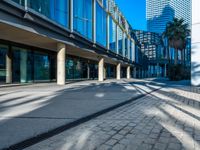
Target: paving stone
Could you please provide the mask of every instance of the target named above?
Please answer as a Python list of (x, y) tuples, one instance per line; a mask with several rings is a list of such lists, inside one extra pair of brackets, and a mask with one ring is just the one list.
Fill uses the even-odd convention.
[(118, 140), (114, 139), (110, 139), (104, 144), (112, 146), (117, 143)]
[(122, 144), (117, 144), (111, 149), (114, 150), (124, 150), (126, 146)]
[(151, 150), (152, 149), (152, 145), (148, 144), (143, 144), (145, 143), (141, 144), (142, 145), (138, 146), (137, 150)]
[(169, 143), (169, 144), (168, 148), (172, 150), (180, 150), (181, 149), (181, 145), (179, 144), (173, 143)]
[(117, 134), (112, 137), (112, 138), (117, 140), (121, 140), (124, 136), (120, 134)]
[[(175, 87), (167, 82), (166, 86), (158, 91), (139, 99), (138, 100), (114, 110), (80, 125), (75, 128), (71, 129), (42, 142), (29, 148), (32, 150), (48, 149), (49, 146), (52, 150), (60, 149), (63, 145), (68, 146), (72, 143), (71, 149), (76, 149), (78, 145), (80, 149), (102, 149), (107, 150), (109, 149), (144, 150), (152, 149), (150, 150), (183, 150), (185, 145), (187, 150), (191, 146), (191, 150), (199, 150), (198, 146), (200, 139), (200, 128), (199, 121), (194, 118), (194, 115), (189, 115), (181, 110), (185, 110), (186, 112), (200, 114), (200, 109), (196, 109), (196, 103), (192, 102), (195, 99), (200, 100), (200, 94), (193, 93), (186, 90), (190, 87), (185, 86)], [(96, 88), (93, 93), (94, 94), (99, 92)], [(103, 91), (107, 91), (100, 86), (98, 87)], [(121, 99), (125, 96), (122, 94), (120, 98)], [(101, 98), (102, 102), (105, 98)], [(112, 92), (105, 94), (112, 94)], [(194, 106), (195, 111), (192, 110)], [(151, 83), (147, 82), (150, 86)], [(132, 91), (129, 92), (133, 95)], [(128, 84), (126, 81), (124, 84)], [(1, 126), (0, 129), (0, 134), (1, 133)], [(175, 107), (180, 107), (180, 109)], [(139, 85), (144, 83), (140, 83)]]
[(154, 148), (158, 150), (165, 150), (167, 146), (167, 144), (161, 143), (155, 143)]

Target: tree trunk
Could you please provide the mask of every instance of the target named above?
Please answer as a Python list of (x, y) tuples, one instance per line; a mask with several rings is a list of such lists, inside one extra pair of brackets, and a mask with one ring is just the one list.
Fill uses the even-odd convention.
[(179, 49), (175, 48), (175, 53), (174, 64), (177, 65), (178, 63), (178, 50)]

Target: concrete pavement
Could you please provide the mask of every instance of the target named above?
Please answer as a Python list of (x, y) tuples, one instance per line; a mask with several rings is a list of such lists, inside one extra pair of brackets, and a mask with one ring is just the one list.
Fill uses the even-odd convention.
[(102, 83), (95, 81), (86, 81), (70, 84), (63, 86), (59, 86), (53, 83), (49, 84), (39, 84), (28, 86), (1, 88), (0, 93), (0, 149), (5, 148), (22, 141), (50, 131), (60, 126), (70, 123), (79, 119), (115, 105), (126, 101), (138, 96), (142, 94), (148, 93), (163, 86), (165, 83), (153, 82), (152, 80), (148, 81), (142, 80), (108, 80)]
[(91, 150), (95, 149), (100, 150), (200, 150), (200, 88), (191, 87), (183, 84), (177, 85), (169, 83), (165, 87), (146, 96), (131, 103), (114, 110), (96, 118), (64, 132), (26, 149), (27, 150)]

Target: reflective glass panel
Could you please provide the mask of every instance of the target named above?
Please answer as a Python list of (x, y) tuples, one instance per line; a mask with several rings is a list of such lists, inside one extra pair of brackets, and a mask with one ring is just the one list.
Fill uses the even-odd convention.
[(6, 79), (6, 56), (8, 49), (8, 47), (3, 45), (0, 45), (0, 84), (3, 83), (5, 83)]
[(38, 52), (34, 52), (34, 80), (37, 81), (50, 81), (50, 56), (49, 58), (48, 54), (46, 54)]
[(110, 33), (109, 34), (110, 38), (109, 36), (109, 41), (110, 43), (109, 42), (110, 47), (110, 51), (111, 50), (114, 52), (116, 52), (116, 25), (112, 18), (113, 17), (110, 17), (109, 30)]
[(29, 7), (45, 16), (49, 18), (50, 19), (55, 21), (61, 25), (68, 27), (69, 11), (69, 4), (68, 0), (28, 0), (28, 7)]
[(101, 44), (102, 45), (105, 47), (106, 47), (106, 13), (103, 9), (99, 4), (100, 3), (96, 3), (96, 39), (97, 43)]
[(89, 39), (92, 39), (92, 0), (74, 0), (74, 9), (73, 7), (74, 15), (73, 13), (74, 17), (74, 30), (79, 33), (85, 37)]
[(118, 27), (118, 51), (121, 56), (123, 56), (123, 33), (120, 27)]
[(11, 0), (13, 1), (23, 6), (24, 6), (24, 1), (26, 0)]
[(24, 49), (16, 47), (12, 47), (13, 59), (12, 63), (13, 65), (13, 82), (19, 82), (23, 83), (32, 82), (33, 80), (33, 57), (31, 51)]

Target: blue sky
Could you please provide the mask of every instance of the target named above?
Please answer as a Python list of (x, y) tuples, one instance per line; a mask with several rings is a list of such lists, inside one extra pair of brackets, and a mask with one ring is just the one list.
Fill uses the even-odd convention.
[(118, 6), (123, 14), (135, 30), (136, 29), (146, 30), (146, 0), (115, 0)]

